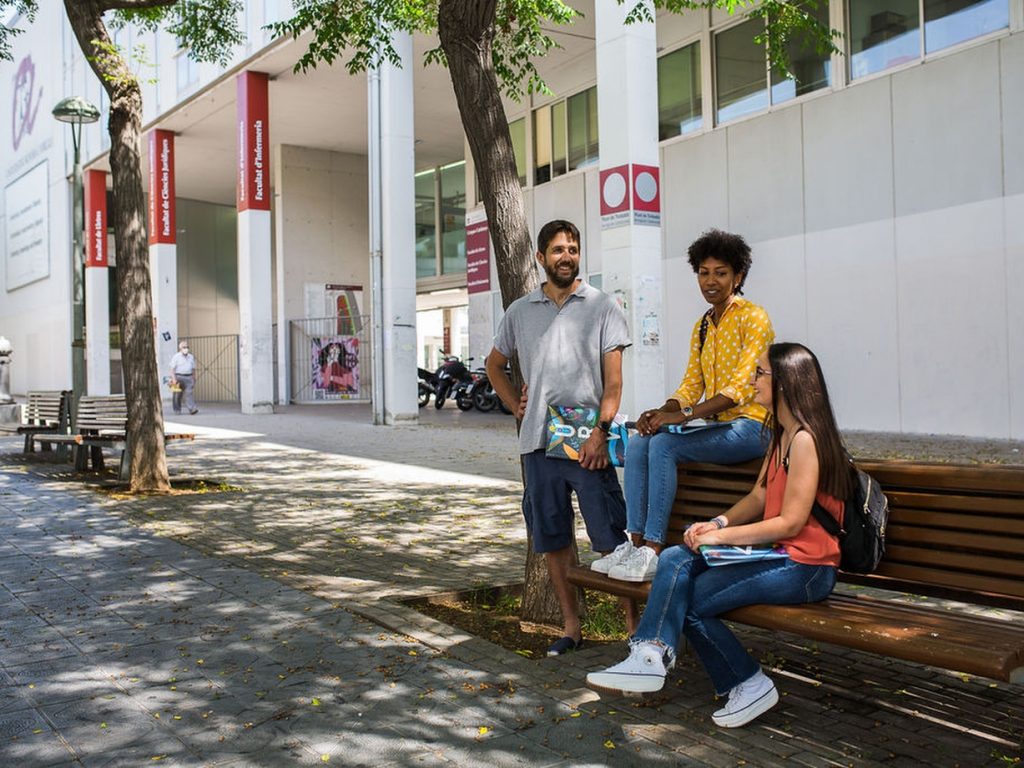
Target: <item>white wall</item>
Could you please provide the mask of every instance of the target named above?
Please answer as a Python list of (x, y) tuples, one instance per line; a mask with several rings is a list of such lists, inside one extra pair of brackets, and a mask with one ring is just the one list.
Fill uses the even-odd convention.
[(370, 289), (369, 279), (368, 200), (368, 167), (365, 155), (345, 154), (285, 145), (276, 146), (274, 201), (277, 209), (276, 221), (283, 223), (283, 229), (277, 236), (277, 242), (284, 250), (284, 273), (276, 278), (284, 281), (284, 313), (287, 320), (305, 317), (304, 288), (306, 283), (363, 285), (363, 312), (368, 314)]
[(745, 234), (754, 249), (754, 262), (746, 295), (769, 310), (779, 339), (807, 342), (821, 357), (843, 427), (1024, 439), (1024, 315), (1019, 298), (1024, 288), (1024, 153), (1024, 35), (1014, 35), (974, 47), (694, 137), (663, 144), (668, 359), (666, 389), (677, 383), (690, 327), (702, 307), (684, 254), (687, 246), (705, 227), (718, 226)]
[[(63, 8), (58, 4), (41, 4), (35, 23), (21, 22), (24, 33), (12, 39), (12, 61), (0, 62), (0, 184), (0, 333), (12, 342), (11, 391), (19, 396), (31, 389), (58, 389), (71, 387), (71, 238), (69, 220), (71, 189), (68, 179), (72, 169), (70, 129), (52, 118), (51, 110), (64, 94), (64, 73), (54, 36), (62, 30)], [(8, 284), (9, 255), (7, 242), (9, 217), (5, 202), (7, 188), (41, 165), (46, 162), (43, 198), (46, 206), (42, 231), (47, 243), (35, 262), (40, 278), (23, 285)], [(15, 78), (23, 62), (30, 56), (35, 75), (20, 92), (21, 108), (15, 102)], [(18, 144), (15, 148), (15, 129), (18, 133)]]

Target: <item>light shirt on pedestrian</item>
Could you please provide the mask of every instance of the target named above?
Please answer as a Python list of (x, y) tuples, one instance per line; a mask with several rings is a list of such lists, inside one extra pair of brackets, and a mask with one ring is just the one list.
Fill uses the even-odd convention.
[(171, 368), (175, 375), (193, 375), (195, 368), (195, 358), (189, 353), (184, 353), (179, 351), (172, 357), (171, 364)]

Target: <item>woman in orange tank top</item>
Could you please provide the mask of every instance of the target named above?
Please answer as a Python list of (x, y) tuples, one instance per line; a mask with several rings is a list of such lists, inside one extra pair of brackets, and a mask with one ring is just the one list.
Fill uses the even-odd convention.
[[(839, 559), (839, 544), (810, 514), (815, 500), (842, 521), (843, 502), (853, 490), (853, 474), (834, 417), (821, 368), (814, 354), (798, 343), (772, 344), (758, 362), (754, 377), (755, 400), (770, 412), (772, 443), (754, 488), (725, 514), (691, 526), (684, 535), (684, 545), (666, 549), (660, 559), (648, 601), (636, 633), (631, 637), (629, 658), (603, 671), (588, 674), (588, 685), (600, 690), (648, 692), (662, 689), (667, 670), (672, 667), (680, 634), (686, 636), (709, 674), (719, 695), (728, 695), (728, 702), (711, 716), (719, 727), (740, 727), (769, 710), (778, 700), (778, 691), (757, 662), (718, 616), (738, 607), (760, 603), (795, 604), (823, 600), (834, 587)], [(735, 561), (720, 567), (711, 567), (699, 547), (721, 545), (748, 546), (778, 544), (776, 557)]]

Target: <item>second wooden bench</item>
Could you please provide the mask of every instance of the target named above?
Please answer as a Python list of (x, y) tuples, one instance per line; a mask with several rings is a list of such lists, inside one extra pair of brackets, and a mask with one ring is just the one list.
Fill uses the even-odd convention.
[[(128, 447), (127, 426), (127, 407), (124, 395), (84, 396), (80, 399), (71, 435), (49, 437), (37, 434), (33, 439), (37, 442), (49, 440), (59, 443), (73, 444), (74, 461), (76, 470), (87, 471), (91, 460), (92, 470), (102, 470), (104, 466), (103, 449), (108, 448), (120, 452), (119, 479), (127, 481), (129, 468), (124, 459)], [(195, 435), (191, 433), (165, 433), (164, 441), (181, 440), (193, 440)]]

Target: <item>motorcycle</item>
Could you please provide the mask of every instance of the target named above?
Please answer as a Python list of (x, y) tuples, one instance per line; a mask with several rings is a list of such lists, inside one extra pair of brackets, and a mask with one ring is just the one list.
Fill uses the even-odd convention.
[(437, 384), (436, 374), (429, 371), (423, 368), (418, 368), (418, 405), (421, 409), (428, 404), (431, 396), (436, 394)]
[(472, 382), (472, 378), (467, 368), (456, 356), (446, 355), (436, 374), (435, 408), (441, 410), (447, 398), (451, 397), (456, 400), (456, 405), (462, 410), (468, 410), (473, 407), (472, 400), (466, 398), (465, 391)]
[(489, 412), (497, 406), (503, 413), (508, 414), (512, 413), (497, 395), (490, 381), (485, 369), (479, 369), (474, 372), (476, 379), (471, 389), (471, 395), (474, 406), (482, 412)]

